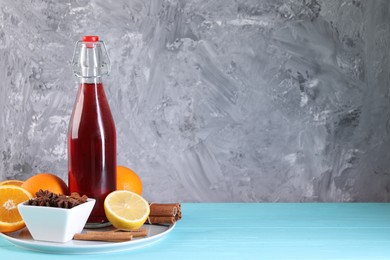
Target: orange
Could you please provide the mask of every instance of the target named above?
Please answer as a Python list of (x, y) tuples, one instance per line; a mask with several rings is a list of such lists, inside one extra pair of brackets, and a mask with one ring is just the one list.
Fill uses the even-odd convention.
[(0, 182), (0, 186), (5, 185), (10, 185), (21, 186), (24, 182), (20, 180), (7, 180)]
[(68, 193), (68, 188), (66, 183), (59, 177), (53, 174), (49, 173), (40, 173), (31, 177), (24, 182), (21, 187), (27, 190), (28, 191), (35, 197), (37, 192), (41, 189), (44, 190), (48, 190), (54, 193), (67, 195)]
[(116, 180), (117, 182), (116, 186), (116, 190), (125, 190), (133, 192), (139, 194), (137, 195), (142, 195), (142, 182), (140, 178), (134, 171), (127, 167), (123, 166), (117, 166), (117, 176)]
[(32, 198), (32, 195), (26, 190), (18, 186), (12, 185), (4, 185), (0, 187), (0, 232), (12, 232), (24, 228), (25, 224), (18, 210), (17, 205)]

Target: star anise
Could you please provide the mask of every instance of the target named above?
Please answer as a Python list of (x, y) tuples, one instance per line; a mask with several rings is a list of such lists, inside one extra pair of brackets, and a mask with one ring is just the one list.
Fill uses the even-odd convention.
[(29, 205), (40, 206), (46, 206), (50, 207), (51, 206), (51, 202), (57, 195), (47, 190), (43, 190), (41, 189), (37, 192), (36, 193), (36, 198), (30, 199), (28, 203)]
[(54, 193), (49, 191), (50, 190), (44, 190), (40, 189), (37, 193), (36, 191), (36, 197), (39, 198), (43, 199), (44, 200), (50, 200), (58, 196), (58, 195)]
[(87, 201), (88, 197), (86, 195), (80, 196), (77, 192), (73, 193), (69, 196), (60, 194), (53, 193), (47, 190), (39, 190), (36, 194), (35, 198), (29, 200), (28, 203), (29, 205), (38, 206), (57, 207), (70, 209)]
[(78, 200), (70, 196), (62, 195), (61, 195), (57, 198), (56, 203), (57, 201), (57, 207), (63, 208), (67, 208), (69, 209), (74, 207), (80, 204), (79, 202), (78, 204)]
[(40, 198), (33, 198), (35, 199), (30, 199), (28, 203), (29, 205), (38, 206), (50, 206), (50, 202), (48, 201), (46, 201)]
[(78, 204), (81, 204), (87, 201), (88, 197), (86, 195), (80, 196), (80, 194), (76, 192), (72, 192), (74, 193), (71, 193), (70, 197), (74, 198), (75, 199), (80, 203)]

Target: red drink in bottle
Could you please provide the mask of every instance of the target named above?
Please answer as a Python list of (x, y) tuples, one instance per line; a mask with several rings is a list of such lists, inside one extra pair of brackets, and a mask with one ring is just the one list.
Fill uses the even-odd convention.
[(83, 195), (96, 199), (95, 206), (87, 222), (87, 226), (92, 227), (98, 227), (106, 225), (108, 221), (105, 215), (104, 208), (104, 200), (106, 196), (116, 188), (116, 132), (114, 122), (104, 90), (101, 77), (108, 74), (109, 68), (108, 56), (105, 52), (104, 44), (98, 40), (98, 36), (85, 36), (82, 42), (77, 43), (73, 60), (73, 64), (75, 73), (80, 79), (80, 83), (75, 104), (69, 124), (68, 135), (68, 183), (70, 192), (77, 192)]

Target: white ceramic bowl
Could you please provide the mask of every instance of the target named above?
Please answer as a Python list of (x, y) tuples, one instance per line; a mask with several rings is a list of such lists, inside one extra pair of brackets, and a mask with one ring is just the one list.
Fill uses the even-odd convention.
[(84, 203), (69, 209), (27, 205), (28, 201), (19, 204), (18, 209), (24, 221), (34, 240), (48, 241), (53, 242), (66, 242), (72, 240), (74, 235), (82, 231), (92, 210), (95, 203), (95, 199), (89, 199)]

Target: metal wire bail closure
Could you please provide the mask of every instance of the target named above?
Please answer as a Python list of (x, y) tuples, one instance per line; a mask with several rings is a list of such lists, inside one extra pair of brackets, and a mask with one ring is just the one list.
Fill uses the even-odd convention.
[(74, 50), (72, 60), (72, 65), (73, 71), (76, 76), (80, 78), (98, 78), (104, 76), (108, 76), (111, 70), (111, 66), (110, 61), (106, 47), (105, 43), (102, 41), (87, 42), (83, 41), (77, 41)]

